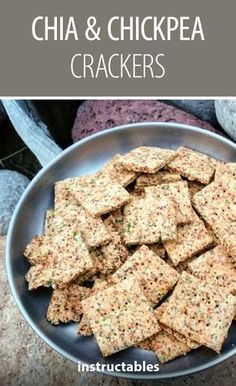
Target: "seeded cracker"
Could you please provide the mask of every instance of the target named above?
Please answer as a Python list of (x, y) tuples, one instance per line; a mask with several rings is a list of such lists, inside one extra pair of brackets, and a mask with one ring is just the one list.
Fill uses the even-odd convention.
[(197, 181), (203, 184), (208, 184), (213, 176), (215, 171), (216, 164), (214, 160), (208, 156), (199, 152), (195, 151), (185, 147), (182, 147), (178, 149), (176, 157), (167, 165), (171, 171), (180, 173), (184, 177), (188, 178), (188, 179), (193, 181)]
[(125, 187), (131, 183), (135, 180), (137, 175), (135, 172), (129, 171), (122, 167), (119, 163), (119, 162), (122, 157), (122, 156), (118, 154), (118, 155), (114, 156), (112, 160), (107, 163), (101, 170), (99, 173), (100, 174), (110, 179), (111, 180), (116, 182), (120, 184)]
[(139, 198), (137, 197), (133, 198), (131, 202), (124, 207), (124, 221), (123, 225), (124, 229), (124, 240), (127, 245), (138, 244), (140, 245), (145, 244), (152, 244), (157, 243), (162, 240), (170, 240), (176, 238), (176, 206), (174, 202), (164, 197), (160, 202), (154, 196), (152, 197)]
[(175, 288), (173, 293), (169, 299), (167, 307), (161, 319), (161, 323), (163, 323), (182, 334), (219, 353), (225, 339), (234, 316), (236, 304), (236, 298), (223, 289), (219, 290), (217, 287), (207, 284), (187, 273), (183, 272), (180, 279)]
[(176, 153), (175, 151), (153, 147), (147, 147), (143, 146), (133, 150), (129, 153), (121, 157), (119, 161), (120, 165), (130, 171), (146, 173), (155, 173), (162, 168), (174, 158)]
[[(148, 350), (154, 351), (161, 363), (165, 363), (175, 358), (180, 356), (185, 355), (193, 349), (199, 348), (199, 344), (191, 340), (163, 325), (161, 325), (162, 330), (156, 334), (146, 339), (138, 344), (137, 347)], [(154, 311), (156, 315), (158, 320), (159, 320), (163, 313), (165, 308), (163, 305), (167, 305), (164, 303)]]
[(212, 227), (214, 232), (214, 224), (222, 221), (231, 222), (236, 220), (236, 199), (234, 195), (217, 182), (213, 182), (207, 186), (195, 195), (193, 199), (193, 203), (196, 209), (208, 224)]
[(209, 273), (206, 278), (207, 284), (208, 282), (210, 283), (217, 286), (223, 287), (228, 290), (231, 294), (236, 295), (236, 269), (230, 264), (224, 265), (220, 263), (216, 264), (211, 268)]
[(147, 197), (154, 195), (157, 200), (161, 200), (163, 196), (175, 201), (177, 210), (176, 211), (176, 218), (178, 224), (183, 224), (191, 222), (193, 219), (193, 211), (190, 199), (190, 195), (187, 182), (185, 181), (179, 181), (174, 183), (164, 184), (157, 186), (146, 187), (145, 190)]
[(110, 215), (104, 222), (105, 225), (110, 235), (111, 240), (108, 244), (101, 247), (102, 258), (102, 262), (101, 273), (108, 274), (112, 273), (122, 265), (127, 259), (129, 254), (127, 249), (123, 243), (121, 238), (115, 227), (114, 223), (114, 219)]
[(174, 182), (181, 181), (181, 175), (177, 173), (171, 173), (167, 171), (160, 171), (154, 174), (142, 174), (138, 177), (137, 178), (136, 182), (135, 189), (142, 189), (147, 186), (155, 186), (168, 183)]
[(111, 276), (111, 280), (116, 283), (120, 282), (131, 275), (135, 275), (143, 289), (143, 293), (150, 302), (153, 305), (157, 304), (167, 293), (175, 284), (179, 278), (179, 274), (171, 267), (164, 261), (146, 246), (143, 245)]
[[(78, 332), (79, 335), (88, 336), (94, 335), (92, 330), (88, 319), (85, 313), (84, 313), (79, 323)], [(91, 290), (90, 296), (93, 295), (94, 295), (103, 290), (111, 285), (108, 281), (104, 280), (96, 279), (93, 286)]]
[[(55, 183), (54, 194), (54, 210), (57, 210), (61, 208), (61, 207), (64, 208), (72, 201), (74, 201), (73, 197), (71, 195), (69, 190), (69, 186), (73, 183), (74, 179), (72, 178), (67, 178), (69, 179), (62, 180)], [(84, 177), (78, 177), (81, 179)]]
[(51, 223), (52, 225), (54, 214), (54, 209), (48, 209), (46, 212), (45, 218), (44, 229), (44, 235), (49, 235), (50, 233)]
[(114, 221), (115, 228), (119, 234), (122, 240), (123, 240), (124, 236), (123, 223), (123, 210), (120, 208), (111, 213), (112, 217)]
[(198, 277), (201, 279), (205, 280), (209, 273), (211, 269), (214, 265), (219, 263), (223, 265), (226, 265), (230, 263), (230, 259), (229, 258), (226, 254), (224, 248), (221, 246), (216, 246), (215, 248), (210, 250), (188, 263), (188, 266), (193, 275)]
[(145, 350), (152, 351), (151, 344), (151, 338), (153, 337), (150, 337), (144, 340), (145, 341), (139, 342), (139, 343), (135, 345), (135, 347)]
[(222, 182), (230, 180), (236, 180), (236, 163), (232, 163), (234, 162), (230, 163), (219, 163), (216, 168), (215, 177), (215, 181), (220, 182)]
[(54, 212), (50, 225), (51, 232), (49, 233), (52, 235), (61, 231), (64, 227), (73, 229), (75, 231), (80, 231), (86, 243), (89, 248), (94, 248), (106, 243), (109, 241), (109, 235), (105, 227), (101, 218), (92, 216), (89, 212), (80, 205), (69, 192), (70, 183), (74, 180), (71, 179), (58, 182), (55, 188), (55, 205), (57, 209)]
[(177, 236), (176, 240), (163, 241), (164, 245), (169, 257), (172, 261), (175, 266), (199, 253), (204, 250), (208, 247), (210, 247), (213, 242), (212, 238), (206, 229), (204, 224), (202, 220), (194, 213), (194, 218), (193, 222), (188, 224), (182, 225), (178, 225), (177, 230)]
[(24, 255), (27, 259), (31, 265), (40, 264), (44, 264), (51, 260), (52, 251), (51, 244), (51, 239), (47, 236), (34, 236), (30, 243), (26, 246), (26, 248), (24, 252)]
[[(44, 264), (38, 264), (35, 266), (31, 267), (26, 276), (26, 279), (29, 283), (29, 289), (33, 289), (43, 285), (53, 287), (58, 286), (62, 287), (80, 275), (81, 275), (93, 267), (93, 263), (90, 256), (87, 248), (80, 234), (72, 232), (71, 230), (65, 230), (65, 231), (47, 240), (47, 248), (50, 244), (50, 260), (48, 257), (48, 247), (46, 251), (41, 249), (42, 254), (41, 258)], [(47, 239), (45, 235), (43, 239)], [(45, 255), (42, 255), (44, 251)]]
[(103, 356), (107, 356), (124, 349), (132, 346), (161, 330), (157, 321), (153, 310), (143, 294), (141, 288), (138, 283), (134, 278), (129, 278), (94, 295), (82, 301), (82, 307), (84, 312), (88, 318), (94, 334)]
[(78, 200), (83, 207), (93, 216), (98, 216), (119, 208), (125, 204), (130, 201), (131, 197), (127, 191), (119, 184), (102, 175), (100, 175), (95, 177), (94, 176), (80, 177), (73, 179), (73, 182), (69, 185), (70, 192), (76, 200)]
[(160, 323), (160, 321), (167, 307), (168, 301), (168, 299), (155, 309), (155, 314), (160, 325), (162, 329), (174, 337), (179, 341), (183, 343), (189, 347), (191, 349), (195, 349), (201, 346), (200, 345), (200, 344), (181, 334), (173, 330), (162, 323)]
[(82, 313), (81, 300), (84, 299), (90, 295), (90, 289), (85, 287), (80, 286), (75, 284), (72, 284), (62, 289), (54, 289), (49, 305), (47, 312), (47, 319), (53, 324), (59, 324), (60, 322), (65, 323), (72, 321), (79, 321), (81, 317)]
[(185, 355), (192, 350), (187, 344), (175, 338), (175, 337), (164, 330), (162, 330), (151, 338), (149, 338), (150, 340), (150, 346), (152, 350), (153, 351), (154, 351), (161, 363), (165, 363), (170, 361), (176, 358), (177, 357)]
[(222, 184), (217, 182), (213, 182), (202, 190), (202, 191), (196, 194), (193, 199), (193, 203), (196, 209), (212, 229), (216, 236), (220, 241), (221, 244), (226, 248), (226, 252), (231, 256), (235, 256), (236, 252), (236, 197), (235, 193), (225, 188)]
[[(164, 247), (162, 243), (156, 243), (154, 244), (148, 244), (148, 248), (151, 250), (160, 257), (166, 261), (166, 252)], [(139, 245), (128, 246), (129, 255), (133, 255), (140, 247)], [(172, 266), (173, 266), (173, 264), (170, 260), (171, 264), (167, 263)]]
[(214, 226), (214, 230), (215, 234), (225, 248), (228, 255), (232, 257), (234, 260), (235, 265), (236, 263), (236, 221), (230, 222), (224, 221), (222, 220), (221, 222), (217, 222)]
[(78, 277), (74, 282), (77, 284), (81, 284), (86, 281), (89, 280), (93, 281), (93, 279), (95, 275), (99, 275), (100, 273), (103, 269), (103, 256), (100, 249), (96, 248), (98, 249), (91, 250), (90, 253), (90, 257), (92, 261), (93, 265), (92, 267), (83, 274)]

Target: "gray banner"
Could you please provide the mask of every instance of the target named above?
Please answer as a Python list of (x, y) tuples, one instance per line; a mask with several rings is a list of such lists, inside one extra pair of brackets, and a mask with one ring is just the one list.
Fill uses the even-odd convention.
[[(236, 96), (236, 53), (235, 49), (236, 27), (236, 0), (215, 1), (211, 0), (145, 0), (141, 2), (133, 0), (70, 0), (66, 1), (58, 0), (23, 0), (19, 1), (5, 0), (1, 2), (0, 23), (0, 96), (32, 96), (37, 97), (60, 96), (90, 97), (168, 96)], [(133, 40), (130, 40), (129, 32), (125, 30), (125, 40), (113, 40), (109, 38), (107, 28), (109, 18), (125, 16), (125, 26), (129, 21), (129, 15), (134, 17)], [(100, 40), (90, 41), (84, 36), (88, 16), (95, 16), (97, 20), (96, 28), (101, 27)], [(180, 36), (191, 39), (193, 35), (194, 20), (198, 15), (201, 19), (205, 41), (199, 35), (195, 35), (195, 40), (180, 40)], [(121, 19), (117, 18), (111, 25), (112, 37), (122, 39)], [(169, 21), (165, 19), (161, 25), (164, 38), (168, 39), (168, 32), (172, 40), (162, 40), (157, 25), (162, 16), (173, 17)], [(57, 16), (57, 33), (46, 28), (47, 23), (45, 17), (49, 17), (48, 24), (52, 26), (53, 16)], [(32, 22), (38, 16), (42, 16), (35, 24), (35, 39), (32, 34)], [(141, 28), (150, 40), (145, 40), (142, 36), (137, 40)], [(146, 15), (151, 17), (142, 28), (141, 24)], [(71, 21), (68, 30), (67, 26), (70, 16), (74, 17), (75, 27)], [(78, 34), (78, 41), (72, 32), (74, 26)], [(61, 24), (60, 16), (64, 16), (64, 25)], [(187, 28), (181, 30), (180, 23)], [(45, 40), (48, 31), (49, 40)], [(179, 19), (181, 16), (190, 18)]]

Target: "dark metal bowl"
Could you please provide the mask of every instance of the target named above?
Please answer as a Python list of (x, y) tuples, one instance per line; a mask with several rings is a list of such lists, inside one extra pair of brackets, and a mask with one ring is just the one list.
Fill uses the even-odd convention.
[[(125, 362), (129, 363), (145, 361), (152, 364), (157, 363), (157, 358), (153, 353), (141, 349), (133, 348), (124, 350), (107, 358), (103, 358), (94, 338), (76, 335), (76, 324), (54, 326), (48, 323), (45, 316), (51, 291), (48, 289), (44, 289), (28, 292), (26, 282), (24, 277), (29, 266), (23, 254), (26, 245), (34, 235), (41, 234), (43, 230), (44, 216), (47, 209), (53, 206), (53, 188), (56, 181), (69, 177), (88, 174), (96, 171), (116, 153), (124, 153), (137, 146), (146, 145), (175, 149), (182, 145), (188, 146), (214, 157), (227, 161), (236, 161), (236, 144), (216, 134), (186, 125), (167, 123), (141, 123), (122, 126), (93, 135), (75, 144), (61, 153), (46, 167), (41, 170), (29, 185), (16, 209), (11, 222), (7, 239), (7, 272), (10, 285), (17, 304), (25, 318), (38, 335), (63, 356), (75, 362), (90, 363), (118, 363)], [(115, 372), (109, 374), (130, 378), (141, 379), (157, 379), (174, 377), (193, 373), (210, 367), (219, 363), (235, 354), (236, 327), (234, 323), (231, 327), (228, 337), (224, 344), (221, 354), (218, 355), (212, 351), (205, 348), (200, 348), (182, 357), (176, 359), (164, 365), (160, 365), (159, 373), (142, 372), (134, 373)]]

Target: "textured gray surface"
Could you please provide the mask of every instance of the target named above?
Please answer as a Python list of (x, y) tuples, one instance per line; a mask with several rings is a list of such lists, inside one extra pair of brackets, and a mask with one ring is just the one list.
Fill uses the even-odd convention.
[(3, 104), (8, 114), (10, 120), (15, 129), (24, 142), (37, 158), (42, 166), (46, 165), (50, 161), (58, 154), (62, 151), (60, 147), (56, 144), (51, 136), (49, 131), (47, 127), (43, 122), (39, 120), (37, 113), (34, 106), (31, 101), (23, 100), (3, 100)]
[[(0, 280), (1, 284), (0, 299), (0, 323), (1, 327), (0, 344), (0, 359), (1, 363), (0, 372), (0, 386), (16, 386), (20, 385), (29, 386), (52, 386), (57, 385), (84, 386), (101, 385), (114, 386), (118, 385), (123, 386), (129, 386), (134, 385), (145, 386), (157, 384), (157, 382), (140, 382), (104, 376), (99, 374), (91, 373), (78, 373), (76, 365), (69, 361), (64, 359), (50, 348), (38, 337), (34, 333), (24, 320), (14, 302), (7, 281), (5, 269), (5, 238), (0, 237)], [(201, 385), (218, 386), (233, 386), (236, 381), (236, 357), (216, 367), (194, 375), (167, 381), (159, 381), (158, 384), (165, 386), (197, 386)]]
[(28, 184), (29, 183), (29, 179), (23, 175), (17, 172), (8, 170), (1, 170), (0, 173), (0, 231), (0, 235), (6, 235), (8, 227), (12, 214), (17, 203)]
[(215, 103), (216, 112), (218, 120), (221, 125), (224, 129), (229, 135), (230, 137), (236, 141), (236, 100), (216, 100)]
[(167, 102), (189, 113), (194, 115), (198, 118), (202, 120), (206, 121), (212, 124), (213, 126), (217, 124), (217, 120), (215, 112), (214, 100), (186, 100), (182, 99), (180, 100), (171, 100)]

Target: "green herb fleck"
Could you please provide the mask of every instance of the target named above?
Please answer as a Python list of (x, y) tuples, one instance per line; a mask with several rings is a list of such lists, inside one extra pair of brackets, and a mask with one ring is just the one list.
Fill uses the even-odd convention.
[(109, 320), (109, 318), (105, 316), (105, 317), (102, 318), (102, 323), (110, 321)]
[(73, 232), (73, 237), (75, 241), (80, 242), (81, 240), (80, 234), (76, 233), (78, 232)]
[(130, 233), (131, 232), (132, 224), (129, 222), (127, 225), (127, 232)]

